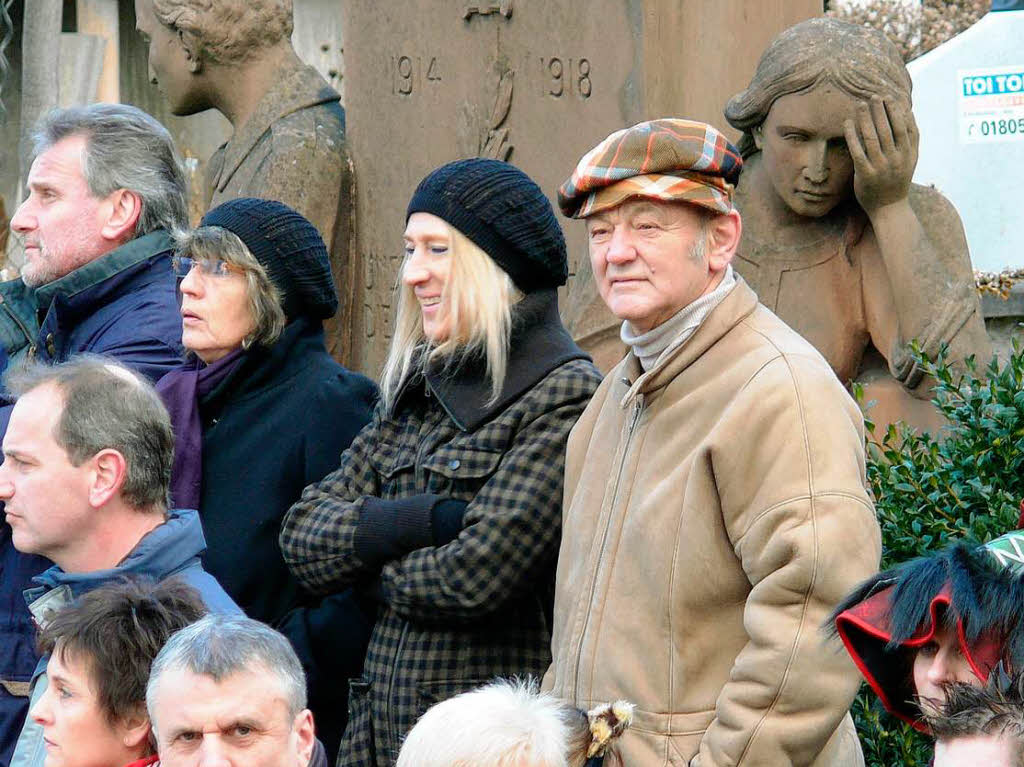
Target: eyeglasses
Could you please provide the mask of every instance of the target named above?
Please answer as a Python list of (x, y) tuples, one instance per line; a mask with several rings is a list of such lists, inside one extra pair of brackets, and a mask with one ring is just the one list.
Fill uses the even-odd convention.
[(171, 262), (172, 270), (177, 277), (182, 278), (186, 277), (193, 268), (198, 268), (203, 276), (225, 277), (232, 273), (244, 274), (245, 269), (241, 267), (227, 262), (221, 259), (195, 259), (190, 257), (177, 255), (172, 257)]

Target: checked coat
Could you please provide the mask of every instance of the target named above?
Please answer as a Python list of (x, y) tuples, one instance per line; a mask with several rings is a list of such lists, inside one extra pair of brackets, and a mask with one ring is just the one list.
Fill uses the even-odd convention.
[(554, 568), (560, 539), (564, 455), (567, 436), (601, 380), (598, 372), (566, 333), (558, 317), (554, 290), (529, 293), (514, 311), (508, 369), (499, 399), (489, 405), (490, 387), (479, 360), (465, 361), (454, 370), (431, 368), (408, 377), (390, 415), (379, 405), (373, 419), (342, 456), (339, 469), (307, 489), (285, 518), (280, 539), (286, 562), (301, 582), (314, 591), (329, 593), (353, 584), (374, 595), (380, 604), (361, 679), (351, 681), (348, 727), (340, 748), (338, 765), (393, 765), (404, 736), (429, 706), (502, 675), (542, 676), (550, 662), (550, 634)]

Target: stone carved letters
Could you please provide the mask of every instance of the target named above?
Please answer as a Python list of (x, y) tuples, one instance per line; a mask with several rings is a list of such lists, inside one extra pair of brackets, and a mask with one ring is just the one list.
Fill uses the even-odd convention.
[[(561, 47), (554, 39), (534, 47), (522, 47), (508, 58), (485, 43), (472, 54), (473, 66), (428, 42), (429, 37), (409, 38), (388, 50), (379, 52), (376, 63), (379, 82), (397, 114), (412, 114), (407, 110), (432, 110), (437, 103), (450, 103), (454, 94), (458, 94), (457, 125), (453, 130), (458, 142), (457, 156), (475, 155), (506, 161), (529, 163), (530, 148), (521, 145), (523, 125), (517, 115), (541, 108), (567, 115), (608, 95), (600, 89), (602, 72), (608, 77), (602, 57), (589, 45)], [(360, 302), (360, 332), (372, 368), (377, 368), (392, 337), (396, 295), (394, 288), (403, 260), (398, 247), (393, 251), (383, 245), (392, 241), (390, 233), (367, 251), (362, 267), (363, 287), (366, 298)], [(464, 26), (494, 31), (494, 24), (511, 19), (512, 0), (467, 2), (462, 18)], [(573, 248), (569, 273), (577, 273), (582, 250)]]
[(512, 16), (512, 0), (501, 0), (500, 3), (483, 4), (481, 3), (471, 3), (467, 5), (463, 13), (463, 18), (467, 20), (476, 14), (484, 16), (494, 14), (498, 14), (507, 19)]
[(367, 296), (375, 296), (379, 303), (364, 302), (363, 307), (363, 330), (365, 338), (385, 345), (390, 342), (393, 332), (393, 310), (395, 295), (394, 286), (399, 274), (403, 257), (371, 253), (364, 262), (364, 288)]

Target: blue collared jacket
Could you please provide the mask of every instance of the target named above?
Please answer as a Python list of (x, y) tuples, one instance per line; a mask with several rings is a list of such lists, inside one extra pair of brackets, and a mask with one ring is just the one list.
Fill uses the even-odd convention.
[[(57, 566), (53, 566), (32, 579), (34, 585), (24, 591), (24, 598), (36, 620), (44, 620), (48, 611), (56, 611), (82, 594), (126, 575), (145, 576), (158, 581), (175, 576), (199, 591), (210, 612), (241, 614), (241, 610), (213, 577), (203, 569), (200, 558), (207, 548), (198, 512), (193, 510), (171, 510), (168, 514), (167, 520), (143, 537), (128, 556), (114, 568), (83, 573), (67, 573)], [(11, 767), (42, 767), (46, 756), (41, 727), (30, 720), (22, 729), (11, 763)], [(45, 670), (48, 657), (43, 657), (37, 663), (31, 683), (31, 697), (34, 703), (46, 688)]]
[[(17, 361), (27, 356), (46, 361), (64, 362), (71, 355), (84, 352), (110, 355), (155, 380), (182, 362), (181, 325), (174, 277), (170, 267), (172, 240), (162, 229), (138, 238), (50, 283), (31, 291), (19, 280), (0, 283), (0, 374), (7, 368), (8, 360)], [(21, 593), (33, 577), (49, 566), (48, 560), (18, 553), (11, 544), (10, 529), (0, 515), (0, 765), (7, 765), (28, 707), (27, 690), (37, 659), (34, 649), (35, 630)], [(0, 438), (5, 433), (11, 407), (0, 407)]]

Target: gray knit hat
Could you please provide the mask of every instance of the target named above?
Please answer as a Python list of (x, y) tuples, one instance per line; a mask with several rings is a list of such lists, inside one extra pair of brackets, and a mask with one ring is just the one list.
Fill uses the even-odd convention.
[(564, 236), (550, 203), (539, 187), (523, 171), (508, 163), (482, 157), (452, 162), (433, 171), (418, 186), (407, 209), (407, 218), (418, 211), (438, 216), (474, 242), (508, 274), (518, 288), (525, 292), (564, 285), (568, 275), (568, 262)]
[(326, 247), (317, 229), (302, 215), (280, 202), (253, 198), (242, 198), (225, 202), (205, 214), (199, 226), (216, 226), (230, 231), (239, 237), (259, 263), (264, 267), (271, 282), (281, 294), (283, 310), (289, 322), (302, 315), (320, 320), (332, 317), (337, 312), (338, 300)]

